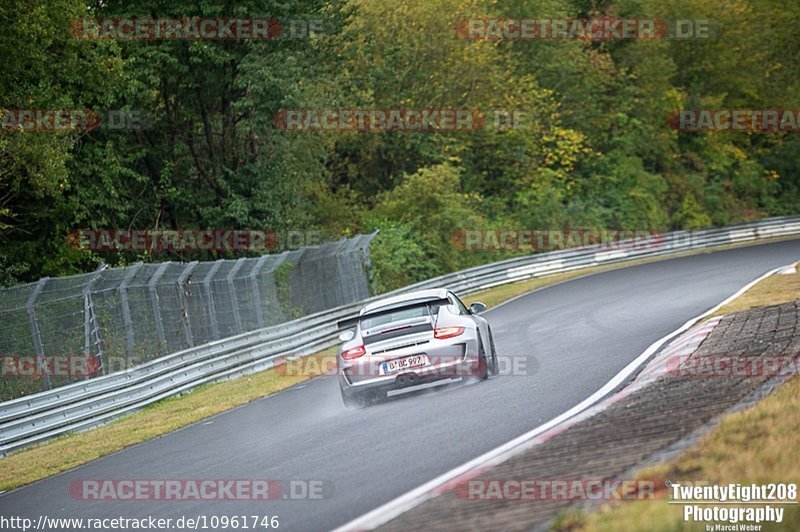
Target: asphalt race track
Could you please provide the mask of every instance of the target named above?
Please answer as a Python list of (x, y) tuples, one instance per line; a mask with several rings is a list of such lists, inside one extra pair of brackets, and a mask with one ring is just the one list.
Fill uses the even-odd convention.
[[(0, 515), (31, 517), (147, 517), (278, 515), (281, 530), (328, 530), (344, 524), (443, 473), (555, 417), (592, 394), (656, 340), (711, 307), (766, 271), (800, 259), (800, 239), (661, 261), (593, 275), (549, 287), (488, 311), (499, 355), (506, 358), (503, 374), (486, 381), (401, 397), (366, 409), (349, 411), (342, 406), (335, 378), (319, 378), (27, 487), (0, 495)], [(293, 480), (324, 480), (329, 495), (321, 500), (279, 500), (266, 502), (222, 501), (87, 501), (72, 499), (67, 487), (77, 479), (255, 479)], [(506, 374), (514, 367), (519, 374)]]

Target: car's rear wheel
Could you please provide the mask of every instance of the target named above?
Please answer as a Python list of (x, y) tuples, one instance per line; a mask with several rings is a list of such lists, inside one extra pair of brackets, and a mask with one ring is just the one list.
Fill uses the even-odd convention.
[(499, 372), (499, 364), (498, 360), (492, 332), (490, 328), (487, 328), (489, 335), (491, 353), (491, 357), (489, 365), (489, 372), (493, 375), (497, 375)]
[(342, 389), (341, 394), (342, 400), (346, 408), (351, 409), (355, 409), (363, 407), (367, 405), (368, 403), (365, 397), (362, 396), (362, 394), (356, 394), (350, 395), (346, 394)]
[(486, 354), (480, 334), (478, 336), (478, 377), (482, 380), (488, 379), (489, 375), (489, 361)]

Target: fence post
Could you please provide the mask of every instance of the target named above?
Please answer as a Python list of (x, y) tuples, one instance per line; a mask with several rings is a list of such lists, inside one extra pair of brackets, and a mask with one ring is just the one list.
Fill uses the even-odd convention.
[(143, 262), (138, 262), (128, 271), (117, 289), (120, 296), (122, 316), (125, 329), (126, 337), (125, 349), (126, 351), (126, 366), (133, 353), (135, 339), (128, 295), (128, 286), (132, 280), (142, 267)]
[(210, 269), (202, 281), (205, 288), (210, 323), (213, 340), (218, 340), (220, 336), (215, 304), (211, 286), (211, 282), (224, 261), (218, 259)]
[(244, 332), (238, 305), (238, 300), (235, 287), (233, 280), (235, 276), (244, 264), (245, 257), (238, 259), (226, 278), (231, 298), (233, 314), (237, 332), (242, 333)]
[(372, 267), (371, 260), (370, 246), (373, 239), (379, 234), (380, 230), (378, 229), (369, 234), (365, 245), (363, 249), (363, 253), (362, 257), (363, 263), (363, 267), (367, 280), (367, 287), (366, 297), (377, 295), (376, 281)]
[(107, 373), (107, 365), (103, 359), (102, 334), (100, 330), (100, 326), (93, 304), (91, 296), (91, 289), (93, 285), (107, 266), (104, 262), (95, 271), (87, 281), (82, 290), (82, 294), (84, 301), (84, 356), (88, 357), (91, 353), (91, 337), (93, 332), (98, 342), (98, 354), (104, 374)]
[(28, 298), (26, 305), (32, 339), (37, 358), (38, 369), (42, 372), (45, 387), (48, 391), (52, 387), (44, 353), (40, 330), (38, 324), (36, 317), (34, 305), (35, 301), (50, 278), (46, 277), (39, 280)]
[(178, 294), (180, 303), (187, 347), (193, 347), (193, 338), (186, 295), (185, 285), (191, 273), (198, 266), (198, 261), (192, 261), (185, 268), (176, 281)]
[(148, 283), (148, 287), (150, 299), (154, 314), (154, 319), (159, 342), (159, 353), (166, 345), (166, 339), (161, 315), (158, 295), (156, 287), (159, 280), (171, 262), (168, 261), (159, 265), (159, 267), (151, 278)]
[(257, 262), (250, 274), (251, 289), (255, 295), (254, 300), (254, 309), (258, 328), (264, 328), (265, 326), (261, 304), (261, 296), (260, 289), (257, 277), (266, 262), (269, 258), (269, 255), (262, 255)]

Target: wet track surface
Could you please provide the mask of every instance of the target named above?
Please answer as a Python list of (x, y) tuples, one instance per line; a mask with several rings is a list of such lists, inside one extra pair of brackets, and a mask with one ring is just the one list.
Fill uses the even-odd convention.
[[(281, 530), (325, 530), (335, 528), (449, 470), (553, 418), (591, 395), (653, 342), (724, 299), (751, 280), (773, 268), (800, 259), (800, 239), (662, 261), (605, 272), (562, 283), (522, 297), (485, 313), (494, 333), (498, 354), (504, 358), (503, 373), (484, 382), (470, 383), (398, 398), (365, 409), (348, 410), (342, 405), (335, 378), (317, 378), (290, 389), (26, 487), (0, 495), (0, 516), (40, 517), (170, 517), (278, 515)], [(70, 497), (69, 483), (82, 479), (267, 479), (324, 481), (326, 497), (320, 500), (228, 501), (82, 501)]]

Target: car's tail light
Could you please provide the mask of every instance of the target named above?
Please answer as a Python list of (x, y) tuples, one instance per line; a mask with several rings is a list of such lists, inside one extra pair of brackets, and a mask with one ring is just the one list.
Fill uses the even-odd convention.
[(362, 345), (355, 347), (342, 352), (342, 358), (348, 360), (357, 358), (363, 356), (366, 352), (366, 348)]
[(434, 329), (434, 337), (440, 339), (444, 339), (453, 337), (461, 335), (465, 331), (464, 327), (442, 327)]

